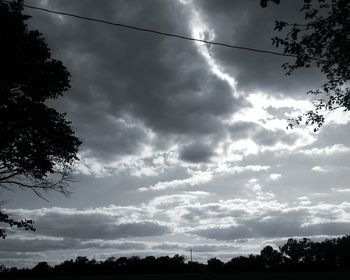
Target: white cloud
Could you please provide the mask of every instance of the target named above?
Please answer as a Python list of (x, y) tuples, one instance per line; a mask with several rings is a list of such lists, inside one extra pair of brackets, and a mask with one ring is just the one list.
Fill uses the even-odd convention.
[(350, 148), (342, 144), (334, 144), (334, 145), (321, 148), (316, 147), (316, 148), (301, 150), (301, 153), (308, 155), (327, 156), (336, 154), (341, 153), (346, 153), (350, 151)]
[(270, 174), (270, 176), (269, 176), (271, 180), (275, 181), (279, 180), (282, 176), (283, 175), (276, 173), (272, 173), (274, 174)]
[(313, 166), (311, 170), (315, 172), (325, 173), (329, 172), (329, 169), (327, 169), (321, 166)]
[(331, 188), (332, 191), (340, 193), (350, 193), (350, 188)]
[(159, 191), (168, 189), (172, 189), (181, 188), (189, 186), (197, 186), (208, 182), (212, 180), (213, 176), (212, 172), (210, 171), (196, 171), (189, 177), (185, 179), (175, 179), (177, 180), (159, 182), (155, 184), (148, 187), (142, 187), (137, 189), (142, 192), (145, 191)]

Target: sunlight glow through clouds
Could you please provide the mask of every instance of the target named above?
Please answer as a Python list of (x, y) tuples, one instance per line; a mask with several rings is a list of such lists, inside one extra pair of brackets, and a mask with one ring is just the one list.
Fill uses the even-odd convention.
[[(199, 51), (203, 56), (206, 60), (211, 70), (216, 76), (222, 80), (227, 82), (230, 86), (232, 88), (232, 92), (234, 96), (239, 97), (239, 94), (236, 89), (236, 82), (234, 78), (228, 74), (223, 71), (220, 66), (215, 60), (210, 53), (210, 48), (212, 47), (206, 44), (198, 42), (195, 42), (197, 46)], [(199, 13), (195, 9), (194, 5), (191, 3), (185, 3), (189, 5), (191, 10), (192, 16), (190, 24), (193, 38), (198, 38), (204, 40), (214, 41), (215, 37), (215, 31), (208, 28), (208, 27), (201, 18)]]
[[(210, 176), (199, 177), (177, 180), (171, 184), (159, 182), (148, 189), (157, 190), (171, 188), (171, 186), (199, 185), (210, 181), (215, 174), (211, 173), (215, 170), (229, 169), (233, 162), (242, 161), (245, 157), (267, 151), (292, 151), (309, 144), (313, 143), (316, 139), (315, 135), (310, 133), (310, 130), (303, 128), (286, 129), (288, 122), (288, 117), (292, 117), (312, 108), (311, 101), (297, 100), (290, 98), (278, 98), (263, 92), (246, 93), (239, 90), (234, 77), (224, 71), (211, 52), (211, 47), (196, 41), (197, 50), (204, 58), (213, 74), (223, 81), (227, 82), (234, 97), (245, 99), (250, 105), (242, 108), (226, 119), (220, 120), (224, 126), (229, 126), (243, 121), (256, 124), (263, 129), (273, 132), (283, 130), (284, 134), (297, 137), (293, 144), (276, 141), (275, 145), (264, 146), (257, 143), (249, 136), (244, 139), (233, 139), (229, 137), (223, 138), (212, 148), (214, 152), (210, 162), (203, 165), (201, 169), (202, 174), (211, 174)], [(157, 152), (151, 144), (156, 141), (157, 135), (152, 130), (145, 127), (141, 122), (130, 117), (123, 120), (123, 127), (133, 129), (135, 125), (140, 127), (147, 137), (147, 141), (143, 143), (138, 154), (121, 156), (111, 162), (103, 162), (91, 156), (88, 150), (80, 154), (81, 161), (76, 169), (83, 174), (100, 177), (113, 175), (126, 170), (130, 175), (138, 177), (145, 176), (158, 176), (171, 166), (179, 166), (185, 168), (194, 168), (194, 164), (182, 161), (178, 157), (181, 145), (176, 142), (165, 150)], [(215, 30), (210, 29), (203, 21), (194, 4), (190, 1), (179, 1), (188, 7), (192, 16), (189, 24), (192, 32), (192, 36), (213, 41), (216, 37)], [(285, 119), (269, 113), (268, 108), (282, 109), (289, 108), (293, 110), (292, 116), (285, 113)], [(144, 187), (139, 190), (146, 191)]]
[[(210, 52), (210, 47), (204, 44), (196, 42), (199, 51), (206, 60), (213, 73), (229, 84), (235, 97), (242, 97), (249, 101), (252, 107), (244, 107), (238, 112), (232, 115), (230, 119), (222, 121), (225, 123), (232, 124), (239, 121), (255, 122), (265, 128), (271, 130), (286, 128), (288, 124), (287, 118), (295, 117), (312, 108), (312, 102), (303, 100), (297, 100), (290, 98), (279, 99), (271, 96), (265, 93), (248, 93), (240, 91), (237, 87), (235, 79), (227, 73), (222, 70), (220, 66)], [(190, 7), (193, 16), (191, 22), (192, 36), (204, 39), (215, 40), (215, 31), (207, 27), (192, 3), (185, 3)], [(291, 150), (314, 142), (316, 138), (304, 129), (296, 128), (291, 132), (290, 130), (285, 132), (298, 135), (298, 139), (294, 146), (277, 144), (274, 148), (265, 148), (265, 150), (274, 150), (287, 149)], [(282, 108), (292, 108), (294, 111), (292, 115), (288, 116), (284, 119), (279, 119), (272, 115), (266, 110), (270, 107), (279, 109)], [(259, 148), (248, 139), (244, 141), (244, 146), (245, 154), (258, 153)], [(240, 142), (236, 142), (231, 146), (242, 150), (243, 147), (240, 148)], [(229, 150), (225, 152), (230, 154)]]
[[(297, 142), (293, 146), (280, 145), (280, 147), (275, 147), (272, 149), (285, 149), (292, 150), (310, 144), (316, 140), (315, 136), (311, 133), (312, 129), (300, 128), (297, 127), (292, 130), (287, 130), (288, 123), (288, 119), (295, 117), (312, 108), (312, 103), (304, 100), (297, 100), (290, 98), (277, 98), (266, 94), (266, 93), (257, 92), (248, 94), (247, 99), (253, 107), (244, 108), (232, 116), (228, 122), (233, 123), (240, 121), (254, 122), (269, 130), (284, 129), (286, 134), (293, 134), (298, 136)], [(273, 115), (266, 110), (269, 108), (274, 108), (279, 109), (286, 108), (290, 108), (294, 110), (292, 115), (285, 115), (285, 119), (280, 119)]]

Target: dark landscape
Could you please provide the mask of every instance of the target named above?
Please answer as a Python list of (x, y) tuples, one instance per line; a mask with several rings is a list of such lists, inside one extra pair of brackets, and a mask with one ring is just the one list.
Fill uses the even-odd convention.
[(113, 257), (103, 261), (90, 260), (86, 257), (78, 257), (74, 260), (69, 260), (51, 267), (47, 262), (40, 262), (31, 269), (22, 269), (1, 267), (0, 275), (5, 278), (50, 277), (61, 277), (61, 279), (70, 279), (70, 277), (80, 277), (95, 278), (100, 277), (122, 279), (162, 279), (166, 277), (170, 279), (175, 279), (179, 277), (186, 279), (260, 279), (256, 277), (277, 279), (289, 275), (287, 279), (293, 279), (297, 277), (301, 279), (309, 279), (308, 277), (318, 277), (318, 279), (345, 279), (350, 276), (350, 235), (340, 238), (326, 240), (322, 242), (314, 242), (305, 238), (300, 240), (290, 239), (276, 251), (270, 246), (266, 246), (259, 255), (253, 255), (236, 257), (225, 263), (215, 258), (208, 260), (206, 264), (195, 262), (186, 262), (183, 256), (176, 255), (172, 257), (166, 256), (156, 258), (151, 256), (141, 258), (136, 256), (127, 258), (121, 257), (117, 259)]

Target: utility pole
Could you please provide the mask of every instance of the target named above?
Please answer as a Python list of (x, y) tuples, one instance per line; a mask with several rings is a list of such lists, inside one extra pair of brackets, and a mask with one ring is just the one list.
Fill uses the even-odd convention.
[(192, 263), (192, 249), (190, 249), (190, 260)]

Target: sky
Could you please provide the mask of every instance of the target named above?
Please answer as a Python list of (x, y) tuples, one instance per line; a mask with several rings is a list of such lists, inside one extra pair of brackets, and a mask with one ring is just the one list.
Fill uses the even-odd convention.
[[(316, 240), (350, 234), (350, 188), (349, 184), (350, 116), (340, 111), (328, 114), (325, 125), (315, 134), (309, 126), (287, 130), (288, 120), (312, 108), (312, 97), (305, 94), (308, 90), (320, 87), (324, 79), (317, 68), (301, 69), (287, 77), (281, 65), (286, 62), (293, 62), (293, 58), (276, 56), (196, 43), (32, 10), (24, 10), (33, 17), (28, 22), (30, 28), (40, 30), (46, 38), (54, 58), (61, 60), (71, 73), (71, 88), (63, 97), (49, 103), (59, 111), (67, 113), (67, 119), (71, 120), (77, 136), (83, 141), (69, 198), (57, 193), (46, 193), (47, 202), (29, 191), (2, 192), (1, 197), (6, 199), (6, 211), (14, 217), (35, 220), (36, 233), (13, 230), (0, 243), (0, 263), (9, 266), (32, 266), (40, 261), (55, 263), (81, 256), (103, 260), (109, 257), (181, 254), (189, 260), (189, 251), (193, 248), (193, 260), (203, 262), (214, 256), (226, 261), (235, 256), (259, 252), (266, 245), (278, 246), (291, 237), (308, 237)], [(299, 21), (303, 18), (299, 12), (301, 0), (287, 1), (261, 9), (259, 1), (229, 0), (78, 0), (72, 1), (26, 0), (25, 4), (198, 38), (262, 49), (277, 51), (271, 44), (271, 37), (279, 35), (274, 30), (274, 20)]]

